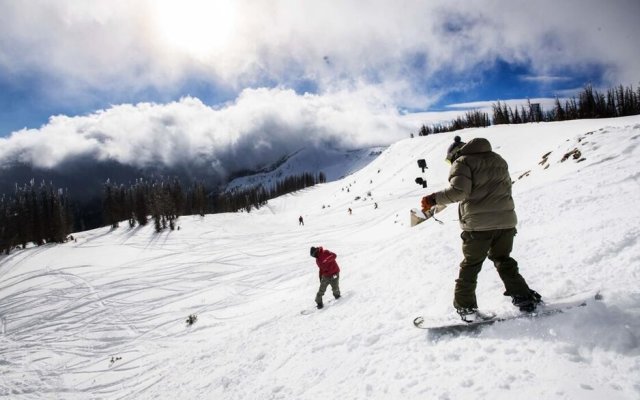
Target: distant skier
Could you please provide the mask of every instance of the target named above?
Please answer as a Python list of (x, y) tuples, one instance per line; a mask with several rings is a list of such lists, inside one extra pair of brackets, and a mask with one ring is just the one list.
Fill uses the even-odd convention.
[(304, 225), (304, 221), (302, 216), (300, 216), (299, 219), (299, 225), (305, 226)]
[(441, 191), (429, 194), (421, 199), (422, 210), (426, 212), (437, 204), (444, 205), (459, 202), (459, 222), (462, 229), (462, 250), (464, 258), (460, 265), (459, 276), (456, 281), (453, 305), (462, 319), (467, 321), (475, 319), (478, 307), (475, 293), (478, 275), (487, 256), (493, 262), (506, 289), (505, 296), (512, 296), (512, 303), (522, 311), (532, 312), (541, 301), (541, 296), (530, 288), (519, 272), (517, 263), (510, 255), (516, 230), (517, 219), (511, 188), (511, 179), (506, 161), (499, 155), (493, 152), (488, 140), (481, 138), (475, 138), (465, 145), (455, 145), (461, 140), (456, 140), (448, 150), (447, 158), (452, 164), (449, 174), (449, 187)]
[(348, 208), (349, 215), (352, 215), (352, 209), (350, 208)]
[(340, 269), (336, 261), (336, 254), (321, 247), (310, 247), (310, 255), (316, 259), (316, 264), (319, 269), (319, 273), (320, 285), (315, 300), (318, 309), (323, 308), (323, 296), (328, 286), (331, 286), (334, 298), (337, 299), (341, 297), (339, 286), (339, 275)]

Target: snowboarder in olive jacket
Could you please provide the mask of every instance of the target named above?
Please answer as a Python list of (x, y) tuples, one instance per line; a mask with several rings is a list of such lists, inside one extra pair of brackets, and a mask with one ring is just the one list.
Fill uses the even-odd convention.
[(506, 289), (504, 295), (512, 297), (512, 303), (523, 311), (532, 312), (541, 301), (540, 295), (529, 288), (524, 278), (520, 275), (517, 262), (510, 255), (516, 230), (517, 220), (512, 192), (512, 183), (507, 163), (501, 156), (494, 152), (488, 140), (481, 138), (475, 138), (463, 146), (454, 149), (446, 156), (452, 163), (449, 175), (449, 188), (431, 194), (422, 198), (422, 210), (427, 211), (436, 204), (444, 205), (459, 202), (458, 210), (464, 260), (460, 263), (459, 277), (456, 281), (453, 305), (464, 320), (477, 313), (477, 304), (475, 292), (478, 275), (487, 256), (493, 262)]
[(310, 255), (316, 259), (316, 264), (319, 269), (320, 286), (315, 299), (318, 309), (323, 308), (323, 302), (322, 298), (328, 286), (331, 285), (333, 294), (336, 299), (340, 298), (339, 281), (339, 275), (340, 269), (336, 261), (336, 254), (321, 247), (310, 247)]

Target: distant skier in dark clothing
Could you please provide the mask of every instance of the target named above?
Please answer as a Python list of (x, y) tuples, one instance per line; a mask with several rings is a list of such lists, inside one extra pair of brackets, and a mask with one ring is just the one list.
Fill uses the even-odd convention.
[(299, 218), (299, 225), (303, 225), (304, 227), (304, 223), (303, 218), (301, 215)]
[(532, 312), (541, 301), (541, 296), (529, 288), (524, 278), (520, 275), (517, 262), (510, 255), (516, 230), (517, 219), (512, 195), (511, 180), (506, 161), (499, 155), (493, 151), (489, 142), (482, 138), (475, 138), (465, 145), (459, 146), (460, 140), (456, 140), (448, 151), (447, 158), (452, 164), (449, 174), (449, 187), (422, 198), (422, 210), (426, 212), (436, 205), (444, 205), (459, 202), (459, 222), (463, 231), (461, 235), (464, 260), (460, 264), (459, 276), (456, 281), (453, 305), (463, 320), (468, 321), (478, 316), (476, 294), (477, 277), (487, 256), (493, 262), (506, 289), (504, 295), (512, 297), (512, 303), (523, 311)]
[(339, 286), (339, 275), (340, 269), (336, 261), (336, 254), (321, 247), (310, 247), (310, 255), (316, 259), (316, 264), (319, 269), (320, 286), (315, 299), (318, 310), (324, 307), (322, 298), (328, 286), (331, 285), (332, 290), (335, 300), (341, 297)]

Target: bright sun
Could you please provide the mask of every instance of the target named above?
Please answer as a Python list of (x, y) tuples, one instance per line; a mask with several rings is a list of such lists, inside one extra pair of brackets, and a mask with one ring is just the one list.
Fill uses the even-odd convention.
[(229, 44), (235, 24), (235, 9), (233, 0), (157, 0), (152, 3), (154, 8), (157, 24), (163, 41), (195, 57), (205, 58), (222, 50)]

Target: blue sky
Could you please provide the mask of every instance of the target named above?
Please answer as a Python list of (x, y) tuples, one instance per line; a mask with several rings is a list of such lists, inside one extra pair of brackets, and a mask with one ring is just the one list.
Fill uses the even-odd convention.
[(605, 81), (602, 67), (596, 64), (578, 69), (569, 66), (557, 71), (557, 76), (551, 77), (540, 77), (535, 75), (528, 65), (497, 60), (491, 67), (483, 70), (476, 76), (469, 80), (474, 83), (472, 87), (459, 91), (450, 91), (431, 107), (432, 111), (451, 104), (481, 101), (487, 101), (534, 98), (561, 98), (570, 96), (586, 84), (591, 84), (598, 88), (608, 85)]
[[(257, 2), (246, 0), (95, 0), (88, 2), (65, 0), (0, 1), (0, 139), (24, 128), (28, 134), (49, 138), (51, 116), (65, 116), (71, 132), (79, 132), (77, 117), (98, 120), (100, 115), (118, 112), (118, 121), (126, 120), (125, 111), (140, 112), (140, 103), (152, 103), (164, 112), (183, 99), (199, 99), (205, 113), (217, 112), (216, 119), (224, 115), (236, 121), (221, 135), (234, 135), (233, 142), (261, 130), (259, 124), (288, 121), (291, 132), (309, 131), (345, 138), (344, 132), (358, 131), (352, 142), (364, 143), (396, 131), (402, 138), (410, 126), (404, 116), (417, 112), (411, 123), (441, 114), (455, 104), (571, 95), (589, 82), (599, 89), (620, 84), (637, 86), (640, 81), (640, 53), (638, 49), (640, 2), (634, 0), (509, 1), (417, 0), (385, 1), (331, 0), (273, 0)], [(330, 120), (344, 125), (325, 126), (325, 114), (338, 111), (343, 114)], [(18, 139), (0, 143), (19, 155)], [(239, 118), (270, 109), (271, 118)], [(292, 117), (290, 110), (304, 110), (305, 118)], [(381, 131), (371, 133), (370, 121), (375, 121)]]
[[(219, 86), (195, 75), (176, 86), (166, 88), (150, 86), (134, 92), (111, 93), (108, 89), (96, 90), (82, 97), (82, 101), (76, 101), (72, 98), (61, 100), (56, 98), (55, 94), (48, 96), (42, 87), (50, 86), (42, 75), (27, 75), (17, 77), (0, 76), (0, 136), (4, 136), (14, 131), (24, 128), (37, 128), (46, 123), (50, 116), (61, 114), (73, 116), (85, 114), (117, 104), (147, 102), (165, 103), (178, 100), (184, 96), (193, 96), (212, 106), (220, 105), (233, 100), (238, 93), (234, 90)], [(529, 65), (496, 60), (493, 64), (469, 75), (462, 74), (458, 76), (444, 71), (431, 78), (431, 82), (421, 82), (425, 87), (425, 91), (435, 88), (442, 92), (442, 96), (428, 105), (408, 108), (413, 111), (444, 111), (452, 104), (483, 101), (548, 97), (567, 97), (587, 83), (603, 87), (614, 82), (606, 82), (604, 66), (595, 64), (577, 69), (569, 66), (558, 72), (558, 76), (551, 78), (537, 78)], [(305, 79), (287, 81), (287, 85), (299, 94), (319, 92), (317, 84), (313, 80)], [(456, 79), (464, 79), (468, 84), (458, 89), (446, 90)], [(277, 87), (280, 82), (265, 80), (255, 83), (259, 87)]]

